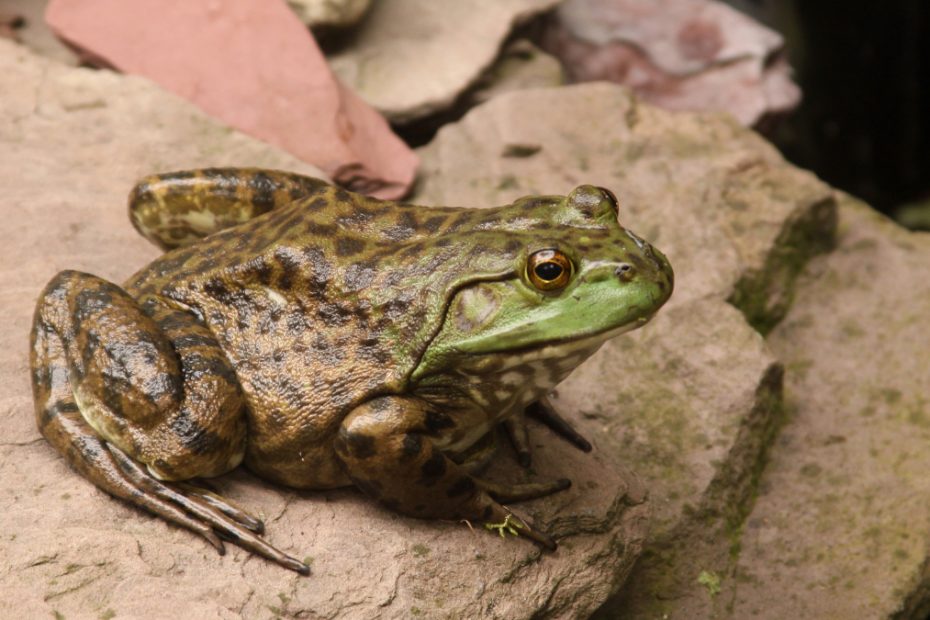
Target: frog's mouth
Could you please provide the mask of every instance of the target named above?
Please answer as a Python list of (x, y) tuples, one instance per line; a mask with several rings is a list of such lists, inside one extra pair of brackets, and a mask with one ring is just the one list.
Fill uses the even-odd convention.
[(608, 340), (641, 327), (653, 319), (656, 313), (655, 311), (650, 315), (638, 318), (623, 325), (591, 333), (556, 339), (551, 339), (543, 342), (530, 344), (520, 347), (506, 347), (496, 351), (493, 350), (478, 354), (490, 354), (501, 353), (523, 355), (539, 354), (534, 359), (545, 359), (551, 357), (559, 357), (564, 355), (566, 351), (576, 350), (583, 350), (598, 347)]

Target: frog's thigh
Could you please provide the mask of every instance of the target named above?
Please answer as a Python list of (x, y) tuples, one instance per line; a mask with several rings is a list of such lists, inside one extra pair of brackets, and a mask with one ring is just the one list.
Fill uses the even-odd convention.
[(464, 468), (447, 457), (433, 445), (430, 435), (450, 422), (443, 414), (428, 409), (420, 400), (404, 397), (384, 397), (359, 406), (344, 420), (335, 444), (337, 454), (344, 463), (350, 479), (361, 489), (394, 510), (414, 516), (447, 519), (487, 520), (498, 518), (506, 512), (480, 488)]
[(83, 417), (103, 437), (146, 466), (158, 478), (176, 480), (219, 475), (239, 464), (245, 449), (245, 422), (242, 397), (226, 359), (211, 334), (188, 314), (161, 306), (155, 299), (147, 302), (148, 314), (122, 288), (92, 275), (64, 271), (54, 292), (66, 301), (68, 312), (60, 317), (71, 337), (64, 338), (74, 397)]
[(247, 168), (210, 168), (154, 175), (141, 179), (130, 193), (129, 202), (130, 219), (136, 228), (149, 240), (166, 249), (187, 245), (215, 232), (247, 221), (266, 212), (325, 189), (328, 184), (318, 179), (288, 172)]

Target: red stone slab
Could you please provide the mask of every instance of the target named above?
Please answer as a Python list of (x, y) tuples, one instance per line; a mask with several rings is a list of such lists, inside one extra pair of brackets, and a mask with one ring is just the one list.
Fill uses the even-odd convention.
[(413, 179), (418, 159), (390, 129), (383, 117), (335, 79), (309, 31), (282, 0), (222, 0), (53, 0), (48, 7), (45, 20), (60, 37), (97, 59), (124, 72), (146, 76), (232, 126), (282, 148), (327, 172), (334, 180), (382, 198), (396, 198), (405, 193)]

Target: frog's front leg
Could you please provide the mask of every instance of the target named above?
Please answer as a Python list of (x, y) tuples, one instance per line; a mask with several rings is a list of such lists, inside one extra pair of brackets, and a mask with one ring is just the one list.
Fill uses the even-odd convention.
[(307, 573), (306, 565), (270, 546), (256, 534), (262, 532), (262, 523), (210, 492), (166, 481), (220, 475), (241, 462), (245, 447), (245, 423), (242, 394), (224, 355), (209, 331), (184, 312), (164, 306), (154, 299), (141, 306), (118, 286), (87, 274), (67, 270), (54, 277), (41, 295), (34, 318), (32, 337), (32, 364), (37, 423), (42, 434), (75, 470), (106, 492), (203, 536), (222, 553), (225, 549), (216, 534), (294, 570)]
[(349, 478), (364, 492), (390, 508), (415, 517), (481, 522), (493, 525), (508, 521), (518, 533), (552, 550), (556, 546), (552, 538), (512, 515), (499, 501), (518, 501), (544, 496), (568, 487), (568, 481), (564, 480), (549, 483), (509, 486), (495, 484), (475, 478), (436, 447), (433, 441), (455, 424), (450, 417), (421, 400), (411, 397), (382, 397), (359, 406), (343, 421), (335, 443), (336, 452), (344, 465)]
[(243, 223), (257, 216), (300, 199), (331, 188), (322, 180), (289, 172), (248, 168), (209, 168), (197, 170), (173, 172), (145, 177), (136, 184), (129, 196), (129, 212), (132, 223), (143, 236), (163, 249), (171, 249), (192, 243), (214, 232)]

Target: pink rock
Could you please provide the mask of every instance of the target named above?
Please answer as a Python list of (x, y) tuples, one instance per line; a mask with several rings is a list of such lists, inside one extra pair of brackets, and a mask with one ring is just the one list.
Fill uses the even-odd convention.
[(560, 6), (546, 33), (544, 47), (561, 59), (573, 81), (607, 80), (626, 85), (648, 102), (673, 110), (720, 110), (732, 113), (743, 125), (753, 125), (768, 115), (787, 111), (799, 104), (800, 91), (790, 78), (790, 69), (783, 55), (783, 41), (779, 35), (722, 3), (709, 0), (566, 0)]
[(402, 197), (414, 179), (417, 157), (390, 129), (384, 118), (334, 78), (311, 34), (282, 0), (51, 0), (46, 13), (47, 22), (60, 37), (94, 57), (122, 71), (146, 76), (234, 127), (284, 149), (326, 171), (337, 182), (381, 198)]

